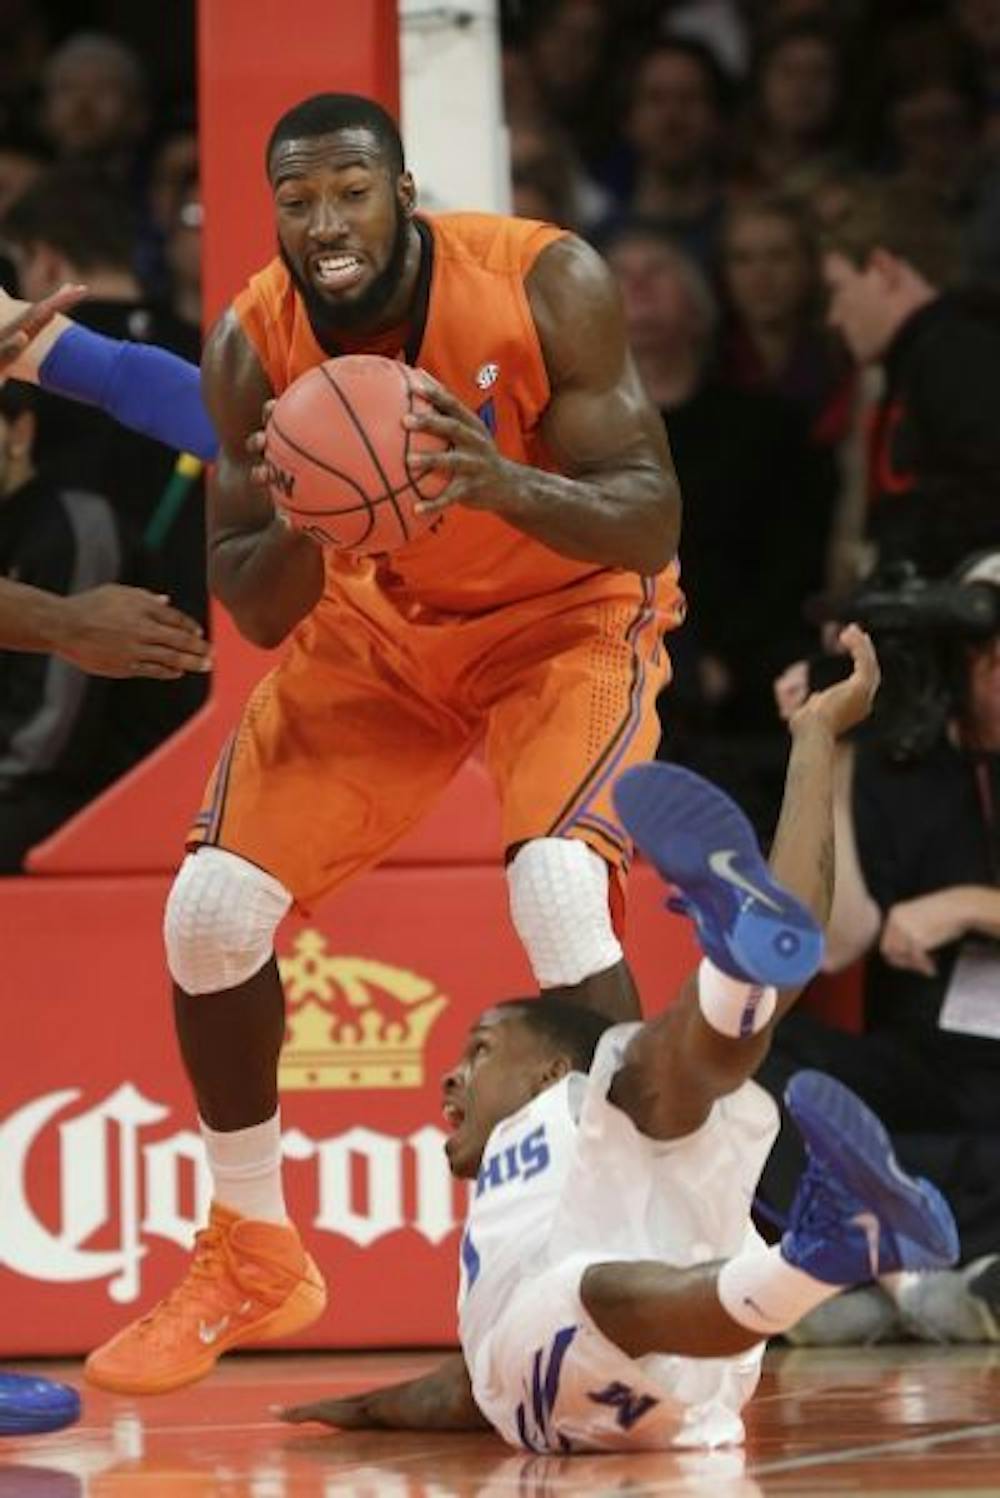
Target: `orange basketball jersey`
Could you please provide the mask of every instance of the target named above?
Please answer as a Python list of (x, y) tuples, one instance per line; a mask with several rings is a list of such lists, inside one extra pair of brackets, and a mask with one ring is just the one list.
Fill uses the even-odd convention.
[[(548, 378), (524, 283), (539, 253), (564, 234), (550, 225), (507, 217), (467, 213), (417, 218), (416, 224), (425, 245), (415, 313), (406, 345), (397, 354), (430, 373), (486, 422), (503, 456), (539, 468), (556, 468), (542, 441), (537, 425), (551, 395)], [(473, 613), (555, 590), (599, 570), (594, 564), (565, 558), (494, 515), (457, 506), (445, 511), (436, 527), (393, 554), (390, 562), (369, 562), (333, 552), (328, 555), (328, 579), (334, 593), (341, 587), (353, 592), (376, 581), (431, 609), (451, 613)], [(331, 356), (317, 342), (303, 304), (280, 257), (252, 278), (234, 308), (277, 395), (303, 373)]]

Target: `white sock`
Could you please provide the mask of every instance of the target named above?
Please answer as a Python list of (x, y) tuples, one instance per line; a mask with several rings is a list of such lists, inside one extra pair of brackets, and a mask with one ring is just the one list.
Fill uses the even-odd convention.
[(733, 1320), (764, 1337), (777, 1334), (796, 1324), (805, 1314), (840, 1292), (844, 1287), (823, 1282), (790, 1264), (782, 1257), (779, 1244), (765, 1250), (747, 1252), (725, 1263), (718, 1274), (717, 1291), (721, 1305)]
[(201, 1119), (200, 1125), (214, 1186), (214, 1200), (242, 1216), (260, 1220), (285, 1223), (287, 1219), (282, 1182), (280, 1109), (271, 1118), (251, 1127), (227, 1132), (214, 1131)]
[(699, 1006), (703, 1016), (711, 1027), (727, 1037), (735, 1039), (747, 1038), (763, 1029), (772, 1018), (776, 1005), (776, 989), (771, 986), (765, 987), (735, 978), (723, 972), (704, 956), (699, 966), (697, 979)]

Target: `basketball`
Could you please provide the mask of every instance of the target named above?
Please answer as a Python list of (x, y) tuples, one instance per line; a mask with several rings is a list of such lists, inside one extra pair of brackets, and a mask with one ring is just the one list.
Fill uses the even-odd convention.
[(349, 355), (329, 360), (303, 374), (279, 397), (267, 425), (264, 458), (272, 500), (294, 526), (330, 547), (367, 553), (392, 553), (428, 529), (436, 517), (415, 513), (416, 503), (437, 497), (448, 481), (447, 473), (414, 471), (412, 464), (418, 453), (445, 448), (448, 444), (432, 433), (404, 429), (401, 419), (409, 413), (432, 408), (419, 389), (414, 370), (395, 360), (373, 355)]

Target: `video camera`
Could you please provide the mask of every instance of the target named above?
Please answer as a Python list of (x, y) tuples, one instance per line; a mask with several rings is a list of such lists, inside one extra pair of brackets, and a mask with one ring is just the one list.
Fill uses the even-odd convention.
[[(960, 706), (964, 680), (964, 645), (1000, 633), (1000, 553), (996, 553), (995, 581), (979, 580), (978, 573), (992, 571), (977, 559), (963, 564), (953, 579), (932, 582), (920, 576), (911, 563), (895, 563), (870, 577), (851, 594), (839, 599), (822, 598), (806, 611), (813, 622), (856, 622), (873, 637), (882, 667), (882, 682), (868, 728), (869, 737), (894, 761), (905, 762), (921, 758), (942, 738), (948, 720)], [(809, 662), (810, 689), (820, 689), (845, 675), (850, 663), (840, 656), (823, 656)]]

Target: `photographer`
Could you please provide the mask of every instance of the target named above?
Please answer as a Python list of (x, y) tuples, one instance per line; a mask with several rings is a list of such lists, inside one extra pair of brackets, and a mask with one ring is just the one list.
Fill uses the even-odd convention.
[[(1000, 350), (1000, 296), (992, 287), (952, 287), (958, 268), (957, 245), (927, 205), (898, 187), (860, 195), (829, 238), (822, 270), (829, 293), (828, 322), (841, 336), (857, 363), (881, 371), (883, 392), (873, 411), (868, 432), (868, 512), (863, 522), (880, 566), (904, 559), (913, 561), (925, 577), (946, 577), (968, 553), (1000, 544)], [(857, 548), (862, 537), (850, 534), (863, 517), (840, 517), (836, 528), (843, 549)]]
[[(900, 1327), (935, 1340), (1000, 1340), (1000, 1075), (1000, 550), (968, 560), (948, 584), (933, 585), (907, 576), (886, 587), (865, 586), (849, 603), (850, 616), (872, 631), (879, 646), (885, 686), (869, 735), (843, 753), (838, 786), (836, 892), (828, 932), (827, 970), (836, 971), (865, 956), (865, 1034), (850, 1035), (797, 1012), (783, 1024), (760, 1080), (778, 1097), (789, 1074), (804, 1064), (827, 1070), (857, 1090), (884, 1117), (905, 1167), (929, 1177), (947, 1194), (960, 1226), (965, 1269), (946, 1274), (915, 1277), (854, 1297), (797, 1333), (801, 1341), (870, 1340)], [(785, 1129), (762, 1183), (762, 1200), (780, 1211), (790, 1198), (790, 1174), (802, 1161)], [(807, 669), (799, 664), (781, 678), (775, 690), (786, 718), (808, 691)]]

